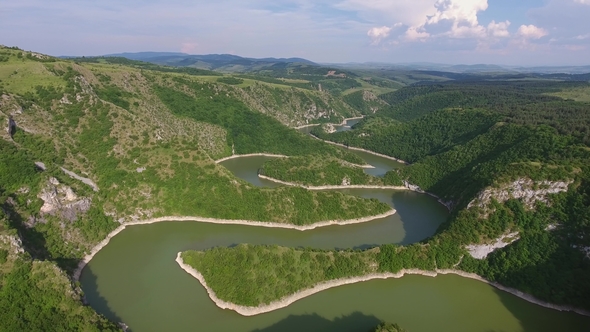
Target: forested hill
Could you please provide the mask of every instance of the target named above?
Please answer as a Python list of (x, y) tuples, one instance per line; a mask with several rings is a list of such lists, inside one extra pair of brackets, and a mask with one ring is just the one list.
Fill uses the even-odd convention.
[[(438, 195), (454, 207), (454, 212), (435, 237), (429, 241), (433, 248), (446, 249), (435, 254), (438, 268), (451, 257), (463, 257), (460, 267), (525, 291), (548, 301), (573, 304), (590, 309), (590, 288), (585, 280), (590, 280), (590, 260), (587, 256), (590, 240), (588, 185), (590, 178), (590, 84), (586, 82), (510, 81), (472, 81), (411, 86), (380, 96), (391, 107), (363, 120), (350, 131), (329, 134), (319, 127), (312, 132), (321, 138), (371, 150), (408, 161), (411, 165), (391, 172), (403, 180)], [(519, 231), (521, 240), (479, 261), (466, 254), (452, 253), (451, 248), (459, 248), (468, 244), (485, 242), (511, 231)], [(537, 193), (561, 191), (547, 188), (558, 185), (567, 187), (567, 192), (538, 200)], [(393, 255), (382, 264), (399, 264)]]
[[(507, 81), (472, 81), (412, 86), (379, 96), (391, 106), (355, 125), (353, 131), (326, 134), (319, 128), (313, 132), (318, 136), (353, 146), (357, 146), (396, 157), (415, 164), (401, 171), (407, 179), (425, 189), (457, 201), (462, 197), (468, 199), (477, 191), (493, 183), (501, 174), (507, 174), (518, 168), (528, 168), (535, 164), (542, 169), (550, 164), (555, 169), (581, 164), (586, 159), (590, 140), (590, 105), (585, 97), (590, 93), (589, 82)], [(464, 191), (473, 186), (469, 195)]]
[[(390, 171), (383, 180), (402, 180), (407, 187), (436, 194), (452, 209), (451, 215), (434, 236), (419, 243), (403, 246), (388, 244), (366, 250), (314, 251), (313, 257), (334, 256), (310, 267), (307, 254), (291, 252), (292, 257), (303, 257), (291, 264), (290, 276), (284, 273), (284, 265), (261, 259), (242, 259), (268, 249), (263, 246), (237, 246), (182, 254), (192, 256), (191, 265), (204, 273), (206, 281), (222, 299), (246, 305), (255, 305), (278, 299), (285, 291), (284, 284), (291, 280), (305, 280), (306, 284), (290, 284), (289, 292), (295, 292), (324, 281), (379, 272), (398, 272), (403, 269), (419, 269), (423, 270), (452, 269), (475, 273), (487, 279), (532, 295), (543, 301), (590, 310), (590, 177), (590, 148), (588, 141), (590, 105), (588, 99), (590, 88), (588, 82), (491, 81), (477, 81), (411, 86), (381, 96), (389, 108), (368, 116), (349, 131), (326, 133), (327, 125), (316, 128), (311, 132), (320, 138), (367, 149), (409, 161), (410, 165)], [(329, 158), (318, 162), (318, 156), (305, 156), (291, 160), (266, 163), (272, 175), (294, 182), (310, 184), (334, 181), (320, 173), (326, 171), (342, 176), (343, 167)], [(222, 267), (215, 263), (222, 260), (232, 261), (231, 284), (224, 279)], [(254, 282), (260, 286), (259, 298), (247, 297)], [(258, 270), (264, 271), (273, 278), (254, 279)], [(499, 242), (501, 248), (488, 251), (487, 247)], [(274, 247), (275, 251), (286, 253), (288, 249)], [(295, 276), (314, 276), (310, 280)], [(357, 181), (368, 182), (359, 176)]]
[(567, 93), (571, 91), (590, 91), (590, 84), (586, 81), (569, 82), (531, 81), (460, 81), (442, 84), (414, 86), (379, 96), (393, 106), (379, 114), (404, 122), (416, 119), (428, 113), (447, 108), (476, 109), (484, 109), (500, 116), (507, 122), (528, 125), (538, 125), (545, 124), (555, 127), (561, 134), (577, 136), (587, 143), (590, 142), (590, 134), (588, 130), (590, 126), (590, 114), (588, 108), (587, 99), (582, 102), (561, 98), (560, 93), (567, 98)]

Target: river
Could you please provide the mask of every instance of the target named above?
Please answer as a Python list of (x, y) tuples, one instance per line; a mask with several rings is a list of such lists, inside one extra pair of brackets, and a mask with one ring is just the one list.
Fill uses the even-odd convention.
[[(375, 176), (383, 177), (386, 172), (394, 168), (399, 168), (404, 166), (404, 164), (394, 160), (386, 158), (381, 157), (364, 151), (354, 150), (348, 150), (357, 155), (361, 158), (368, 164), (373, 166), (375, 168), (368, 168), (364, 169), (365, 173)], [(350, 130), (356, 124), (362, 120), (360, 119), (350, 119), (346, 121), (345, 125), (335, 125), (334, 127), (337, 132), (346, 131)], [(310, 126), (297, 129), (301, 132), (305, 134), (310, 134), (314, 126)]]
[[(239, 243), (272, 244), (295, 247), (342, 248), (364, 248), (385, 243), (412, 243), (432, 235), (447, 216), (446, 209), (430, 196), (406, 191), (378, 190), (347, 190), (348, 193), (380, 199), (398, 210), (394, 216), (362, 224), (326, 227), (303, 232), (293, 230), (234, 225), (220, 225), (191, 222), (169, 222), (129, 227), (113, 238), (109, 244), (95, 256), (82, 273), (80, 281), (89, 305), (113, 320), (125, 322), (134, 332), (155, 331), (366, 331), (382, 320), (396, 322), (411, 332), (440, 331), (589, 331), (590, 318), (543, 308), (532, 304), (480, 282), (451, 275), (435, 277), (407, 276), (400, 279), (377, 280), (334, 288), (298, 301), (286, 308), (253, 317), (244, 317), (232, 311), (219, 309), (209, 298), (200, 283), (179, 268), (175, 261), (176, 252), (192, 249), (201, 250), (217, 246), (231, 246)], [(221, 163), (240, 177), (258, 186), (276, 186), (273, 182), (259, 180), (255, 173), (266, 157), (250, 157), (230, 160)]]

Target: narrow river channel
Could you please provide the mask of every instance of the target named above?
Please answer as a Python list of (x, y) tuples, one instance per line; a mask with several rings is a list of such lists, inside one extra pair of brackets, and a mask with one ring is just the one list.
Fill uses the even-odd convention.
[[(350, 194), (376, 198), (394, 207), (399, 212), (394, 216), (366, 223), (346, 226), (332, 226), (303, 232), (294, 230), (263, 228), (249, 226), (204, 224), (193, 222), (170, 222), (129, 227), (114, 238), (84, 269), (80, 281), (88, 302), (94, 308), (113, 320), (125, 322), (133, 332), (158, 331), (334, 331), (366, 332), (382, 320), (396, 322), (411, 332), (444, 331), (590, 331), (590, 318), (571, 313), (554, 311), (532, 304), (480, 282), (451, 275), (435, 277), (407, 276), (400, 279), (377, 280), (334, 288), (298, 301), (286, 308), (253, 317), (244, 317), (232, 311), (219, 309), (210, 299), (198, 281), (180, 269), (174, 260), (177, 252), (192, 249), (200, 250), (218, 246), (231, 246), (239, 243), (272, 244), (295, 247), (342, 248), (364, 248), (385, 243), (413, 243), (432, 235), (448, 215), (446, 209), (430, 196), (411, 192), (369, 189), (365, 190), (346, 190)], [(250, 157), (231, 160), (221, 163), (237, 176), (258, 186), (275, 186), (275, 184), (258, 179), (256, 171), (264, 163), (265, 157)], [(376, 175), (396, 166), (386, 159), (372, 160), (366, 157), (366, 162), (377, 166), (374, 170)]]

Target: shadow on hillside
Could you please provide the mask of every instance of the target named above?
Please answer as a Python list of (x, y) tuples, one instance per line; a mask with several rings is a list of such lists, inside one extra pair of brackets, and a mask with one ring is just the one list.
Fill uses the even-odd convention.
[(253, 330), (252, 332), (299, 332), (301, 331), (310, 332), (367, 332), (373, 330), (381, 321), (374, 316), (368, 316), (359, 312), (354, 312), (352, 314), (338, 318), (332, 321), (316, 314), (302, 315), (297, 316), (292, 315), (266, 328)]
[[(110, 308), (106, 299), (102, 296), (98, 290), (97, 276), (93, 272), (91, 268), (87, 265), (84, 269), (80, 278), (84, 295), (84, 303), (92, 307), (96, 311), (115, 323), (123, 322), (121, 318)], [(130, 327), (125, 331), (134, 332)]]
[[(501, 283), (507, 284), (511, 281), (523, 288), (535, 289), (537, 297), (545, 296), (549, 302), (558, 304), (559, 298), (568, 303), (577, 303), (576, 307), (590, 307), (590, 265), (582, 254), (563, 242), (560, 242), (557, 250), (545, 257), (544, 261), (517, 269), (509, 270), (502, 278)], [(562, 312), (532, 304), (524, 304), (524, 300), (498, 289), (494, 289), (503, 304), (521, 324), (523, 331), (573, 331), (590, 331), (590, 318), (573, 312)], [(506, 256), (513, 255), (513, 252), (507, 252)], [(494, 253), (493, 256), (500, 256), (500, 253)], [(535, 254), (531, 247), (530, 254)], [(501, 259), (499, 264), (505, 264)]]
[[(44, 261), (46, 260), (53, 261), (63, 270), (70, 274), (76, 267), (79, 260), (75, 258), (67, 258), (63, 257), (53, 258), (47, 247), (47, 242), (44, 234), (36, 229), (26, 226), (23, 217), (15, 210), (13, 205), (6, 202), (2, 205), (2, 208), (9, 217), (10, 227), (16, 229), (19, 233), (22, 242), (23, 248), (26, 252), (30, 254), (33, 259)], [(16, 200), (16, 197), (10, 196), (15, 200)]]
[[(495, 291), (505, 308), (520, 322), (521, 327), (523, 332), (549, 332), (560, 331), (577, 332), (575, 331), (584, 332), (590, 330), (590, 317), (583, 316), (572, 312), (560, 312), (556, 310), (544, 308), (531, 304), (527, 305), (523, 305), (523, 300), (496, 288)], [(489, 332), (501, 332), (494, 330), (489, 330)]]

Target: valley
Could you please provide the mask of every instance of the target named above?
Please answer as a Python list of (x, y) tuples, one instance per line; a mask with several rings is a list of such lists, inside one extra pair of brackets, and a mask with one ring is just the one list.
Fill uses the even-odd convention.
[[(587, 331), (590, 290), (589, 232), (590, 198), (590, 105), (584, 95), (590, 84), (581, 74), (474, 74), (402, 69), (346, 68), (303, 62), (299, 59), (268, 59), (237, 68), (234, 64), (199, 66), (177, 66), (173, 61), (150, 63), (121, 57), (57, 58), (15, 48), (2, 47), (0, 67), (0, 123), (16, 122), (16, 132), (1, 131), (0, 148), (0, 308), (10, 308), (0, 321), (9, 330), (117, 330), (128, 325), (130, 331), (203, 329), (209, 331), (242, 331), (289, 330), (288, 325), (307, 326), (307, 330), (362, 331), (374, 328), (382, 321), (396, 322), (410, 331), (459, 331), (490, 330), (525, 331)], [(407, 276), (397, 279), (373, 280), (327, 289), (263, 314), (247, 317), (218, 308), (198, 281), (182, 270), (175, 260), (178, 255), (197, 272), (221, 301), (255, 308), (339, 279), (401, 275), (404, 270), (430, 274), (454, 269), (543, 302), (578, 312), (552, 310), (525, 301), (482, 282), (454, 275)], [(510, 243), (483, 256), (470, 255), (469, 247), (492, 245), (507, 234), (515, 234)]]

